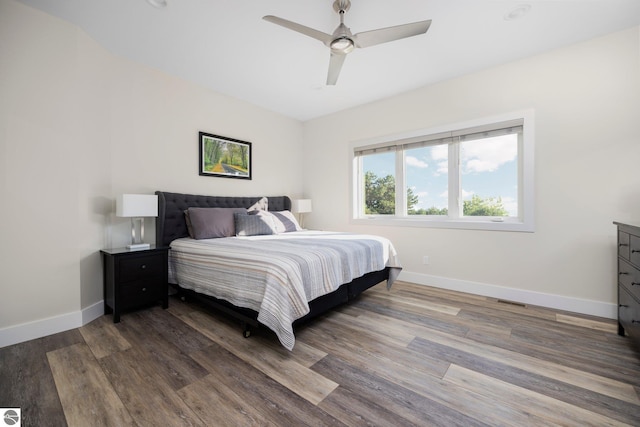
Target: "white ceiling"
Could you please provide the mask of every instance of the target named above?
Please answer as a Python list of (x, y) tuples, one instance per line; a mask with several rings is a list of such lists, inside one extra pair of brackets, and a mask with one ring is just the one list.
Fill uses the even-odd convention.
[[(111, 52), (223, 93), (303, 121), (447, 79), (631, 27), (640, 25), (640, 0), (353, 0), (344, 22), (354, 33), (428, 19), (433, 22), (426, 34), (377, 46), (356, 50), (348, 55), (336, 86), (325, 86), (330, 50), (318, 41), (260, 19), (265, 15), (275, 15), (330, 34), (338, 26), (339, 18), (332, 8), (333, 0), (167, 0), (168, 6), (163, 9), (154, 8), (145, 0), (19, 0), (77, 25)], [(523, 3), (530, 5), (529, 13), (516, 20), (506, 20), (504, 16)]]

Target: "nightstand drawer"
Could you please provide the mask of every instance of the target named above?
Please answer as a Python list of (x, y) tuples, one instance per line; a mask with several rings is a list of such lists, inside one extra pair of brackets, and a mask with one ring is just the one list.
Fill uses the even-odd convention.
[(640, 300), (640, 271), (634, 267), (629, 263), (619, 258), (618, 263), (618, 267), (619, 283), (625, 287), (629, 293), (631, 293), (636, 299)]
[(121, 299), (121, 308), (126, 309), (135, 307), (156, 302), (162, 297), (161, 293), (162, 287), (156, 282), (148, 281), (138, 281), (122, 286), (120, 295)]
[(123, 283), (126, 282), (138, 280), (144, 278), (162, 278), (164, 270), (163, 260), (164, 261), (162, 254), (153, 254), (149, 255), (126, 258), (121, 260), (119, 264), (120, 281)]

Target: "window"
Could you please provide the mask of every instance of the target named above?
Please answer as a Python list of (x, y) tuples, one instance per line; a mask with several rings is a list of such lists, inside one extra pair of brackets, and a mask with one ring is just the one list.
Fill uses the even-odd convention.
[(516, 114), (428, 131), (422, 131), (380, 141), (365, 141), (352, 144), (354, 177), (353, 218), (356, 222), (376, 220), (379, 224), (523, 231), (533, 231), (533, 112)]

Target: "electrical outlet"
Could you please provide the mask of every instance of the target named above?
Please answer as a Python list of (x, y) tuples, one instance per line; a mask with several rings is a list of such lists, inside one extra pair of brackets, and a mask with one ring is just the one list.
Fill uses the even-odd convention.
[(425, 265), (429, 264), (429, 257), (427, 256), (423, 256), (423, 261), (421, 262)]

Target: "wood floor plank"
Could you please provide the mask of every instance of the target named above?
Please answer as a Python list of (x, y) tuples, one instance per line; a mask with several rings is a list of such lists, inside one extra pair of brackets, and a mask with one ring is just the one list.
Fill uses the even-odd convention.
[(640, 406), (626, 402), (638, 396), (622, 396), (623, 400), (592, 390), (599, 387), (590, 387), (586, 380), (582, 387), (563, 381), (567, 378), (556, 379), (551, 376), (538, 374), (534, 366), (532, 370), (525, 364), (515, 366), (507, 361), (503, 364), (499, 358), (484, 357), (484, 354), (473, 354), (455, 347), (451, 347), (432, 341), (417, 338), (409, 347), (415, 350), (430, 355), (435, 358), (443, 358), (449, 360), (453, 363), (485, 374), (490, 376), (553, 398), (606, 416), (613, 419), (640, 425)]
[(427, 357), (407, 350), (406, 346), (397, 346), (382, 344), (370, 339), (367, 335), (353, 329), (349, 330), (345, 325), (338, 329), (334, 325), (323, 322), (319, 322), (300, 332), (300, 339), (306, 342), (355, 365), (369, 366), (372, 370), (382, 377), (395, 381), (403, 381), (412, 382), (419, 378), (419, 374), (428, 375), (441, 378), (448, 367), (448, 362)]
[(111, 316), (102, 316), (80, 328), (79, 331), (82, 335), (86, 343), (90, 348), (92, 352), (97, 359), (107, 356), (115, 352), (126, 350), (132, 346), (125, 338), (121, 336), (118, 330), (113, 323)]
[(134, 421), (124, 406), (118, 395), (112, 387), (90, 349), (84, 342), (49, 352), (47, 355), (56, 386), (67, 422), (71, 426), (89, 426), (93, 425), (110, 426), (123, 426), (134, 425)]
[[(444, 333), (440, 331), (403, 321), (389, 319), (390, 322), (399, 322), (414, 330), (419, 339), (440, 344), (505, 364), (516, 367), (525, 367), (529, 371), (547, 377), (556, 379), (606, 395), (635, 404), (639, 404), (640, 400), (629, 384), (574, 369), (570, 367), (548, 362), (513, 351), (497, 348), (474, 341), (466, 338)], [(374, 318), (378, 318), (378, 315), (370, 315)]]
[[(386, 380), (362, 370), (358, 367), (333, 356), (328, 356), (314, 366), (314, 370), (341, 383), (340, 388), (347, 390), (353, 395), (358, 396), (372, 402), (379, 402), (379, 407), (371, 408), (376, 412), (382, 412), (382, 408), (399, 416), (396, 425), (413, 424), (418, 425), (477, 426), (488, 425), (483, 422), (468, 416), (452, 408)], [(369, 416), (366, 406), (361, 408), (357, 415), (366, 421)], [(357, 411), (359, 406), (352, 400), (353, 406), (349, 406), (351, 411)], [(329, 410), (329, 405), (320, 404)], [(382, 416), (381, 420), (387, 418)]]
[[(127, 318), (117, 325), (120, 334), (130, 342), (136, 343), (150, 357), (146, 357), (147, 363), (153, 363), (159, 373), (168, 384), (175, 390), (179, 389), (192, 382), (207, 375), (207, 371), (190, 358), (184, 350), (201, 349), (206, 344), (210, 344), (208, 339), (185, 324), (184, 327), (191, 331), (191, 336), (173, 341), (176, 334), (170, 331), (162, 333), (155, 329), (149, 321), (154, 315), (148, 310), (128, 314)], [(163, 313), (177, 321), (179, 320), (169, 313)], [(191, 341), (191, 344), (186, 344), (186, 341)]]
[(415, 309), (422, 313), (426, 310), (440, 313), (455, 316), (460, 310), (460, 308), (449, 304), (438, 303), (422, 298), (416, 298), (412, 296), (404, 295), (400, 293), (382, 292), (373, 292), (366, 294), (372, 298), (385, 300), (390, 303), (404, 306), (407, 308)]
[[(627, 357), (616, 351), (619, 347), (607, 343), (596, 342), (584, 339), (576, 341), (567, 337), (564, 342), (554, 340), (550, 342), (545, 341), (541, 342), (539, 335), (544, 335), (544, 333), (537, 334), (530, 330), (526, 332), (518, 328), (513, 333), (510, 341), (506, 342), (489, 341), (479, 339), (477, 340), (497, 347), (514, 351), (544, 360), (560, 364), (566, 363), (567, 358), (571, 359), (573, 367), (582, 371), (609, 378), (636, 386), (640, 386), (640, 361), (635, 357)], [(611, 369), (612, 365), (616, 369)]]
[(446, 319), (435, 314), (431, 313), (407, 313), (400, 309), (387, 306), (386, 304), (374, 301), (361, 295), (357, 305), (361, 308), (370, 312), (382, 315), (390, 318), (401, 319), (409, 323), (418, 324), (428, 328), (441, 331), (444, 333), (461, 336), (465, 336), (469, 330), (469, 326), (454, 322), (450, 320), (456, 318), (453, 316), (446, 316)]
[(495, 401), (503, 402), (515, 408), (532, 414), (532, 424), (539, 425), (543, 424), (582, 427), (591, 426), (595, 427), (614, 426), (625, 426), (629, 425), (587, 410), (529, 390), (459, 366), (452, 364), (443, 379), (482, 395), (491, 398)]
[[(327, 349), (332, 356), (337, 356), (350, 366), (359, 367), (378, 379), (390, 382), (419, 394), (424, 397), (454, 411), (459, 408), (466, 414), (488, 422), (493, 425), (506, 424), (500, 420), (509, 419), (508, 425), (520, 426), (529, 422), (531, 417), (527, 412), (520, 411), (503, 405), (493, 408), (491, 412), (486, 414), (487, 408), (495, 406), (494, 400), (473, 393), (452, 385), (440, 379), (449, 367), (449, 362), (444, 366), (445, 370), (438, 375), (427, 374), (423, 369), (422, 363), (431, 364), (430, 361), (441, 365), (443, 360), (430, 357), (427, 355), (404, 349), (405, 354), (393, 360), (378, 356), (372, 360), (366, 357), (367, 353), (352, 344), (349, 338), (337, 342), (335, 348)], [(316, 345), (327, 345), (331, 342), (333, 337), (326, 334), (317, 337)], [(317, 327), (310, 331), (305, 331), (305, 339), (311, 339), (322, 328)], [(334, 334), (340, 338), (341, 333)], [(345, 385), (342, 380), (341, 386)]]
[(556, 315), (557, 321), (563, 323), (580, 326), (580, 327), (589, 328), (601, 331), (612, 333), (617, 333), (617, 322), (613, 320), (606, 321), (602, 320), (596, 320), (586, 319), (576, 316), (572, 315), (560, 314), (560, 313)]
[(194, 312), (180, 317), (187, 323), (221, 346), (260, 370), (267, 375), (278, 382), (314, 404), (318, 404), (332, 391), (336, 388), (338, 384), (314, 373), (299, 363), (287, 353), (270, 351), (264, 351), (264, 347), (256, 340), (245, 339), (235, 331), (225, 330), (213, 322), (211, 317), (198, 312)]
[(358, 317), (353, 317), (338, 311), (328, 314), (320, 321), (318, 322), (318, 326), (329, 327), (334, 327), (338, 330), (342, 329), (346, 327), (350, 329), (351, 334), (357, 334), (368, 336), (376, 338), (371, 340), (384, 345), (384, 346), (391, 345), (399, 347), (406, 347), (416, 336), (402, 328), (396, 327), (391, 324), (385, 324), (378, 322), (368, 322)]
[(20, 407), (24, 426), (43, 426), (47, 425), (66, 426), (66, 420), (59, 397), (46, 353), (52, 351), (84, 342), (81, 335), (76, 329), (2, 348), (0, 348), (0, 407)]
[(122, 402), (135, 421), (137, 425), (153, 427), (161, 425), (166, 426), (206, 426), (202, 421), (180, 398), (170, 384), (166, 382), (153, 357), (149, 353), (137, 346), (133, 346), (127, 350), (115, 353), (100, 360), (100, 366)]
[(153, 331), (168, 342), (172, 343), (184, 353), (188, 354), (210, 346), (211, 342), (208, 338), (199, 333), (166, 310), (159, 307), (154, 307), (150, 309), (129, 314), (137, 319), (137, 323), (141, 325), (141, 329), (145, 329), (149, 331)]
[[(212, 374), (205, 378), (179, 391), (184, 400), (192, 406), (194, 402), (199, 406), (201, 412), (209, 413), (211, 408), (215, 408), (216, 414), (200, 414), (201, 418), (211, 425), (216, 425), (216, 419), (225, 417), (238, 422), (234, 425), (253, 425), (256, 419), (264, 424), (289, 425), (341, 426), (341, 422), (316, 406), (220, 346), (214, 345), (211, 349), (192, 354), (194, 358)], [(217, 407), (201, 397), (219, 393), (230, 400)], [(212, 396), (214, 403), (220, 398)]]
[(181, 398), (207, 426), (226, 426), (230, 427), (241, 426), (277, 426), (278, 424), (266, 418), (263, 413), (237, 394), (232, 388), (220, 383), (209, 375), (177, 391)]

